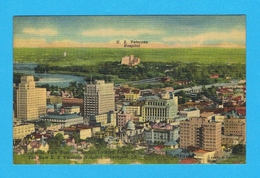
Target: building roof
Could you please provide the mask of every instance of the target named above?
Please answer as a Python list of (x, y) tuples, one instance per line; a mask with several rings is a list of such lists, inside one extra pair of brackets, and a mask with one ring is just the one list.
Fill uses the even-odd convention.
[(235, 110), (236, 110), (238, 114), (245, 115), (246, 115), (246, 107), (236, 107)]
[(70, 109), (79, 108), (80, 108), (80, 106), (66, 106), (63, 108), (68, 109), (72, 108)]
[(124, 105), (123, 105), (120, 111), (121, 114), (126, 114), (127, 112), (126, 106)]
[(78, 118), (82, 118), (82, 117), (76, 114), (60, 114), (62, 115), (55, 114), (57, 115), (53, 114), (51, 114), (46, 116), (43, 118), (48, 119), (54, 119), (65, 120)]
[(172, 140), (164, 144), (166, 146), (174, 146), (179, 144), (174, 140)]
[(194, 153), (208, 153), (208, 151), (203, 150), (199, 149), (199, 150), (194, 151)]
[(180, 164), (197, 164), (199, 161), (193, 158), (184, 158), (186, 159), (182, 159), (179, 163)]
[(129, 130), (135, 130), (135, 123), (134, 125), (133, 121), (129, 120), (126, 125), (126, 128)]
[(164, 148), (166, 146), (162, 145), (156, 145), (158, 146), (154, 146), (155, 151), (156, 150), (160, 150)]
[(144, 96), (138, 99), (141, 101), (149, 99), (153, 100), (151, 99), (158, 99), (160, 98), (156, 95), (151, 95), (153, 96)]

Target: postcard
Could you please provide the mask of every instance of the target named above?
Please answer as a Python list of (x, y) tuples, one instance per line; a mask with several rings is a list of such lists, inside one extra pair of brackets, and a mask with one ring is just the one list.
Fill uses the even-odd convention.
[(13, 148), (13, 164), (19, 164), (246, 164), (246, 21), (245, 15), (155, 15), (150, 16), (139, 15), (137, 16), (14, 16), (13, 21)]

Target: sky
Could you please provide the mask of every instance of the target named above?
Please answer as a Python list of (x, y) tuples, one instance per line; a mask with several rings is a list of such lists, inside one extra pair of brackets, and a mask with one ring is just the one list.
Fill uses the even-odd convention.
[(148, 43), (141, 43), (139, 47), (146, 48), (176, 48), (199, 47), (212, 47), (235, 48), (245, 48), (246, 42), (246, 18), (244, 15), (228, 16), (207, 16), (202, 16), (15, 16), (13, 20), (14, 27), (13, 32), (13, 45), (15, 48), (22, 47), (97, 47), (123, 48), (125, 39), (127, 44), (131, 44), (131, 40), (146, 41)]

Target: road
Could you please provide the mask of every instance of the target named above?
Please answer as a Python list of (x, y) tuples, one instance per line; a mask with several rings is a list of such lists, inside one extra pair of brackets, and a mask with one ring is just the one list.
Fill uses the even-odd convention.
[[(207, 85), (205, 85), (205, 88), (210, 88), (214, 86), (217, 87), (223, 86), (228, 87), (228, 86), (230, 87), (238, 85), (238, 82), (234, 82), (230, 83), (218, 83)], [(202, 90), (202, 86), (203, 88), (202, 84), (201, 86), (197, 86), (186, 88), (175, 90), (174, 89), (174, 93), (177, 93), (183, 90), (183, 91), (188, 92), (194, 91), (192, 92), (196, 93), (196, 91), (198, 91)]]

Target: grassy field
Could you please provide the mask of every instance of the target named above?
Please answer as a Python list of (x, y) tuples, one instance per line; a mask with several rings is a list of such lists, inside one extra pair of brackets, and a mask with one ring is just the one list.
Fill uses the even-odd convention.
[[(89, 66), (94, 65), (100, 62), (111, 61), (116, 61), (120, 62), (122, 57), (132, 54), (141, 59), (141, 62), (169, 62), (173, 61), (190, 62), (196, 62), (208, 64), (213, 63), (238, 63), (245, 64), (245, 49), (223, 48), (178, 48), (156, 49), (132, 48), (14, 48), (14, 62), (32, 62), (40, 64), (47, 64), (51, 65), (60, 66), (82, 65)], [(66, 57), (63, 56), (64, 52), (66, 52)]]
[(220, 164), (245, 164), (246, 162), (246, 156), (244, 155), (232, 155), (231, 157), (223, 160), (217, 163)]

